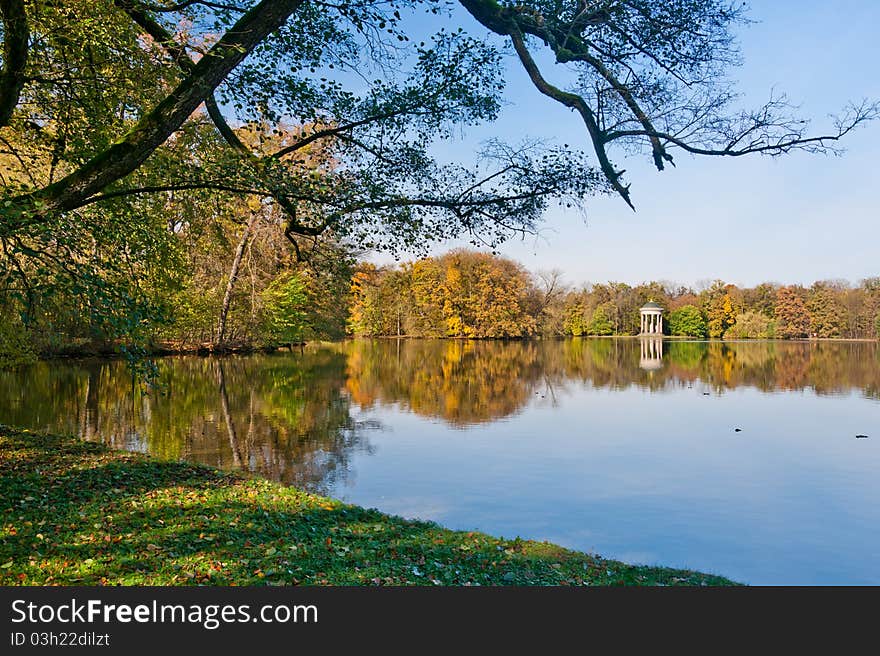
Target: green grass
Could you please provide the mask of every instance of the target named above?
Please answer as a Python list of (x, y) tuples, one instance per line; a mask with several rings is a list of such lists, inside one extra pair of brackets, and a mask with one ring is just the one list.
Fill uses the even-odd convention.
[(539, 542), (501, 539), (474, 532), (451, 531), (429, 522), (410, 521), (265, 481), (185, 463), (163, 461), (69, 438), (0, 427), (0, 585), (259, 585), (272, 584), (379, 585), (732, 585), (728, 579), (689, 571), (629, 565)]

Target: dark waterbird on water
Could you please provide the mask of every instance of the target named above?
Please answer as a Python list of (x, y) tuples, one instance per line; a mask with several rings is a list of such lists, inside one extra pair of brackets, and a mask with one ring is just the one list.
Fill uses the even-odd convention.
[(855, 437), (858, 439), (867, 439), (868, 437), (868, 435), (861, 434), (857, 434)]
[(740, 428), (736, 428), (735, 427), (734, 432), (742, 432), (742, 429)]

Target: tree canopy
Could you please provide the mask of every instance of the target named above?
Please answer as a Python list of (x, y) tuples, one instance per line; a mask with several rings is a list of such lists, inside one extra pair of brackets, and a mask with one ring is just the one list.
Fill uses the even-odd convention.
[[(318, 230), (321, 225), (301, 225), (294, 214), (302, 202), (329, 206), (330, 223), (363, 211), (384, 211), (388, 220), (413, 212), (453, 212), (461, 230), (501, 220), (492, 210), (502, 206), (523, 225), (533, 218), (537, 198), (594, 191), (598, 181), (574, 173), (591, 167), (559, 166), (560, 151), (548, 160), (530, 158), (521, 149), (491, 148), (486, 154), (500, 165), (492, 177), (471, 179), (466, 170), (437, 166), (423, 147), (427, 138), (447, 136), (451, 125), (493, 120), (504, 81), (500, 75), (498, 41), (441, 32), (427, 44), (410, 41), (413, 11), (441, 12), (443, 6), (430, 0), (327, 2), (296, 0), (226, 1), (116, 0), (58, 3), (16, 0), (2, 4), (4, 50), (0, 123), (16, 134), (41, 135), (57, 159), (52, 172), (7, 191), (6, 215), (11, 233), (58, 211), (69, 211), (124, 194), (152, 191), (157, 187), (225, 186), (234, 191), (272, 197), (289, 211), (292, 231)], [(844, 111), (829, 133), (808, 137), (806, 120), (792, 116), (786, 99), (776, 96), (756, 111), (740, 112), (728, 72), (740, 59), (733, 29), (746, 21), (744, 5), (720, 0), (626, 0), (501, 3), (491, 0), (459, 0), (475, 22), (510, 45), (538, 91), (580, 114), (604, 180), (630, 203), (630, 194), (608, 153), (613, 145), (646, 146), (658, 170), (672, 162), (675, 148), (702, 155), (780, 154), (795, 149), (826, 152), (854, 126), (877, 115), (877, 104), (861, 103)], [(247, 166), (247, 174), (223, 182), (210, 167), (184, 181), (168, 176), (160, 186), (121, 183), (189, 122), (203, 103), (213, 125)], [(333, 139), (346, 175), (313, 184), (292, 180), (282, 163), (312, 142)], [(229, 127), (230, 118), (247, 123), (286, 120), (312, 126), (299, 139), (271, 153), (257, 153), (240, 142)], [(574, 90), (556, 87), (534, 57), (544, 47), (580, 77)], [(521, 180), (525, 166), (530, 174), (543, 173), (540, 185)], [(437, 182), (459, 182), (440, 194)]]

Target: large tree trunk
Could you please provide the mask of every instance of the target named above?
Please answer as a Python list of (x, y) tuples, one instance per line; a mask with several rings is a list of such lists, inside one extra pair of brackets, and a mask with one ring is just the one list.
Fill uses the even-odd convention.
[(27, 64), (29, 31), (24, 0), (0, 0), (0, 18), (2, 22), (4, 34), (3, 43), (3, 62), (0, 68), (0, 128), (7, 125), (19, 100), (20, 94), (25, 82), (25, 68)]
[(253, 225), (256, 219), (253, 216), (246, 225), (244, 231), (236, 249), (229, 275), (219, 318), (217, 341), (218, 346), (224, 344), (226, 336), (227, 320), (236, 282), (240, 271), (240, 267), (244, 252), (251, 237)]

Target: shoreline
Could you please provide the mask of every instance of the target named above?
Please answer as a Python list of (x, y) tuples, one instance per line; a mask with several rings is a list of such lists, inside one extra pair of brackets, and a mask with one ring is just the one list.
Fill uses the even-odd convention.
[(257, 478), (197, 465), (112, 449), (96, 443), (0, 425), (0, 494), (6, 517), (0, 535), (0, 585), (398, 585), (643, 585), (726, 586), (739, 585), (721, 576), (664, 567), (627, 564), (545, 542), (500, 538), (473, 531), (454, 531), (426, 521), (404, 519)]
[[(739, 343), (878, 343), (880, 339), (868, 338), (813, 338), (779, 339), (770, 338), (754, 339), (741, 338), (733, 339), (717, 339), (687, 336), (657, 335), (582, 335), (513, 337), (505, 338), (439, 337), (402, 336), (353, 336), (332, 340), (314, 340), (276, 346), (233, 345), (228, 346), (206, 345), (189, 345), (176, 348), (164, 343), (148, 350), (143, 357), (148, 358), (175, 356), (196, 356), (200, 357), (234, 355), (247, 355), (290, 351), (321, 343), (341, 343), (354, 340), (447, 341), (498, 342), (524, 342), (561, 341), (573, 339), (618, 340), (658, 339), (675, 342), (716, 343), (726, 344)], [(36, 360), (44, 361), (93, 358), (106, 359), (124, 359), (124, 355), (112, 346), (99, 347), (85, 346), (65, 348), (57, 352), (38, 354)]]

